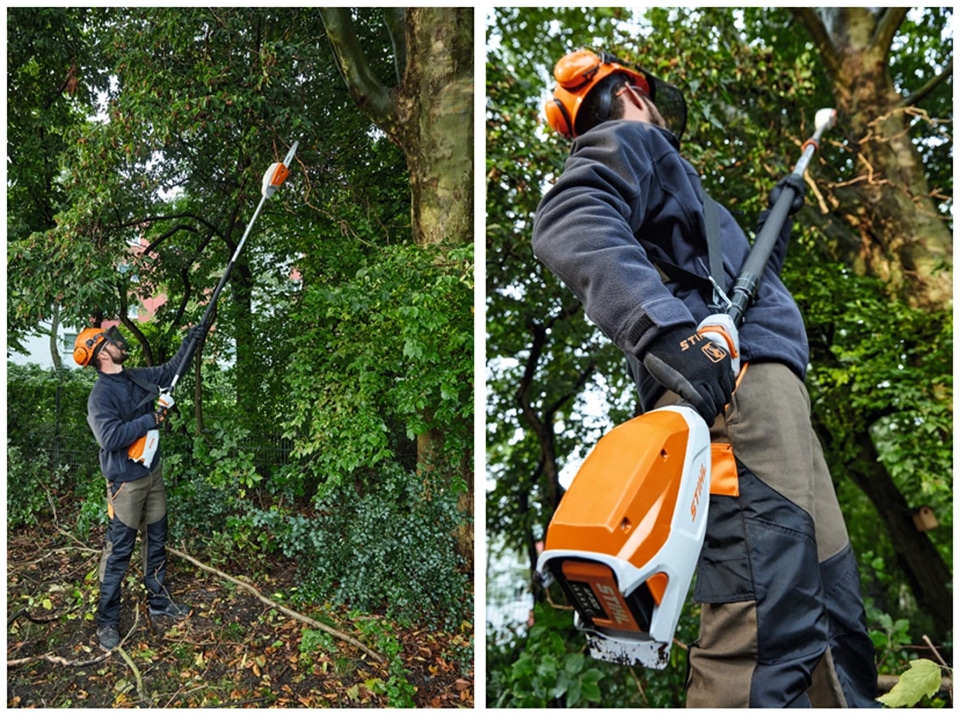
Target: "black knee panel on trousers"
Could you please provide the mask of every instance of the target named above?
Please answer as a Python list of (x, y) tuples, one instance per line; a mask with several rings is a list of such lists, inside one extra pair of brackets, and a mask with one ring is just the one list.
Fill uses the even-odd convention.
[(129, 565), (134, 549), (138, 530), (125, 525), (115, 517), (110, 522), (107, 529), (107, 536), (100, 567), (100, 595), (98, 605), (98, 622), (100, 626), (115, 625), (119, 622), (120, 608), (121, 584)]
[(161, 595), (165, 594), (165, 585), (166, 557), (165, 544), (167, 532), (167, 518), (165, 514), (160, 520), (146, 526), (144, 554), (144, 580), (150, 596)]
[(712, 496), (707, 534), (698, 567), (694, 598), (698, 603), (717, 604), (753, 601), (755, 628), (745, 630), (755, 663), (749, 689), (749, 702), (751, 707), (784, 707), (806, 705), (805, 692), (828, 642), (828, 630), (813, 521), (809, 514), (760, 481), (750, 470), (738, 463), (739, 497)]

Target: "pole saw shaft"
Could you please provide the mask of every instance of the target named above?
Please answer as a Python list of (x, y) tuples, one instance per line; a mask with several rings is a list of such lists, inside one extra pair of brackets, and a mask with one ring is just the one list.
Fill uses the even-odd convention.
[[(245, 231), (212, 295), (198, 327), (203, 328), (205, 333), (218, 299), (231, 273), (235, 263), (257, 218), (267, 198), (273, 195), (289, 174), (288, 167), (294, 156), (298, 143), (294, 142), (283, 163), (275, 163), (269, 167), (263, 177), (261, 199)], [(199, 341), (197, 336), (191, 335), (185, 353), (168, 388), (159, 388), (160, 396), (157, 403), (158, 411), (164, 417), (174, 403), (172, 393), (181, 376), (185, 373), (196, 350)], [(127, 457), (150, 468), (159, 447), (159, 428), (153, 428), (128, 448)]]
[[(753, 301), (763, 272), (786, 220), (796, 193), (789, 185), (785, 185), (757, 237), (730, 294), (731, 305), (727, 312), (733, 319), (736, 326), (742, 325), (745, 312)], [(821, 109), (817, 114), (815, 121), (815, 131), (812, 137), (804, 143), (802, 153), (791, 174), (801, 179), (809, 163), (819, 146), (819, 141), (824, 131), (834, 124), (836, 115), (834, 109)]]
[[(271, 165), (263, 176), (261, 198), (255, 211), (223, 274), (214, 290), (200, 323), (201, 328), (208, 328), (211, 317), (221, 293), (228, 279), (250, 233), (267, 199), (272, 196), (289, 175), (289, 167), (294, 157), (299, 141), (295, 141), (288, 152), (283, 162)], [(186, 371), (196, 349), (196, 340), (192, 340), (183, 359), (180, 364), (169, 387), (166, 392), (172, 394), (173, 390), (181, 377)]]

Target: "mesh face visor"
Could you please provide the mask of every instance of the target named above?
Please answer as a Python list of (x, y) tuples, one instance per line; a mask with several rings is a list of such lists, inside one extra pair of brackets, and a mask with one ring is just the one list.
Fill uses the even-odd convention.
[(677, 87), (645, 72), (641, 71), (647, 79), (647, 84), (650, 89), (650, 98), (657, 108), (664, 120), (669, 130), (680, 140), (684, 132), (687, 120), (687, 109), (683, 94)]
[(111, 343), (123, 352), (128, 352), (129, 346), (126, 340), (120, 331), (118, 326), (113, 326), (106, 331), (105, 336), (106, 341)]

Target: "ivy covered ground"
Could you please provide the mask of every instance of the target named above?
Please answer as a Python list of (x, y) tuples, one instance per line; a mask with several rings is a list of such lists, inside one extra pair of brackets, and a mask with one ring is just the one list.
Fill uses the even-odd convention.
[(296, 564), (279, 556), (236, 556), (220, 563), (216, 569), (253, 586), (263, 596), (351, 637), (383, 658), (379, 662), (357, 648), (268, 605), (241, 586), (205, 571), (178, 554), (169, 556), (168, 582), (174, 596), (194, 608), (191, 617), (181, 623), (148, 618), (141, 581), (132, 570), (124, 581), (124, 603), (121, 621), (122, 651), (105, 654), (96, 642), (94, 618), (101, 530), (92, 532), (90, 543), (81, 543), (45, 523), (7, 533), (8, 658), (7, 663), (8, 707), (448, 707), (473, 707), (474, 701), (472, 626), (465, 624), (454, 633), (399, 625), (381, 616), (306, 603), (296, 598)]

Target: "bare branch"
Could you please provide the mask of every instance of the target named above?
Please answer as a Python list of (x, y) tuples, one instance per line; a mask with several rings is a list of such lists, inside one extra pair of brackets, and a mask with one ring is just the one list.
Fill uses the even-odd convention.
[(194, 227), (190, 225), (178, 224), (176, 226), (162, 234), (149, 245), (143, 252), (144, 256), (155, 250), (157, 246), (170, 237), (182, 230), (186, 230), (195, 234), (199, 231)]
[(908, 7), (891, 7), (883, 10), (880, 15), (872, 42), (873, 48), (882, 49), (885, 57), (889, 52), (891, 44), (899, 28), (906, 16), (909, 9)]
[(902, 108), (918, 105), (932, 92), (953, 73), (952, 57), (949, 62), (941, 73), (928, 81), (920, 88), (902, 101), (898, 106)]
[[(168, 215), (156, 215), (134, 218), (125, 221), (120, 219), (115, 223), (109, 226), (109, 229), (121, 229), (131, 227), (137, 227), (145, 224), (162, 221), (175, 220), (192, 220), (204, 226), (219, 237), (223, 238), (223, 234), (219, 232), (216, 226), (202, 217), (193, 213), (176, 213)], [(148, 251), (153, 248), (151, 247), (146, 250)]]
[(253, 585), (203, 563), (187, 553), (173, 548), (168, 547), (167, 551), (190, 562), (202, 570), (227, 580), (240, 588), (245, 590), (262, 603), (277, 610), (290, 617), (320, 630), (352, 645), (382, 664), (386, 662), (382, 656), (355, 638), (312, 618), (306, 616), (282, 605), (260, 593)]

